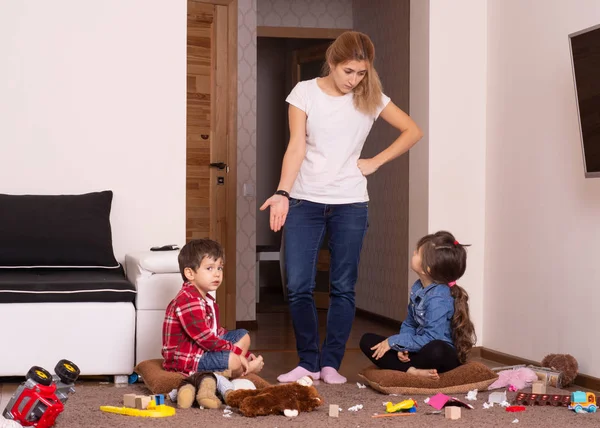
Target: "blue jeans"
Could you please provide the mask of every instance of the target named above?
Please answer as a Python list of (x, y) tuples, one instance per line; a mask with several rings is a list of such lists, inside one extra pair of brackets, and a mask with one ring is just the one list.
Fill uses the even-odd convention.
[[(348, 204), (330, 205), (311, 202), (292, 198), (284, 229), (285, 260), (290, 311), (295, 334), (300, 366), (312, 372), (317, 372), (323, 367), (332, 367), (339, 370), (355, 314), (355, 285), (357, 280), (360, 254), (364, 238), (368, 225), (368, 202)], [(327, 318), (327, 333), (320, 353), (319, 346), (318, 320), (316, 306), (313, 298), (318, 254), (326, 233), (328, 231), (329, 249), (331, 255), (330, 274), (330, 300)]]
[[(206, 371), (215, 372), (226, 371), (229, 367), (229, 358), (231, 351), (218, 351), (214, 352), (206, 351), (201, 357), (198, 363), (196, 371), (199, 372)], [(231, 330), (225, 333), (221, 338), (235, 344), (248, 334), (248, 331), (244, 329), (234, 329), (236, 330)]]

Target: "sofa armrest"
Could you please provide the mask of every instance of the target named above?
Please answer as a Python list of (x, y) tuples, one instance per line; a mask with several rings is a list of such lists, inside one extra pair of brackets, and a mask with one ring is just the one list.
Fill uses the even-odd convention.
[(137, 284), (140, 279), (146, 278), (155, 274), (174, 273), (179, 273), (178, 257), (179, 251), (175, 250), (173, 251), (143, 251), (126, 254), (125, 259), (125, 265), (127, 277), (133, 284)]

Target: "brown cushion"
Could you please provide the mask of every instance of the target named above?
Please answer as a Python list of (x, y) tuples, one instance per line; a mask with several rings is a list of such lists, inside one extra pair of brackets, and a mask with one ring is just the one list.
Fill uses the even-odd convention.
[(143, 381), (153, 394), (167, 394), (174, 389), (178, 388), (184, 376), (183, 374), (176, 372), (169, 372), (164, 370), (162, 366), (163, 359), (153, 359), (151, 360), (146, 360), (139, 363), (134, 370), (141, 376)]
[(385, 370), (372, 366), (362, 370), (359, 375), (369, 386), (378, 391), (387, 394), (419, 394), (426, 395), (438, 393), (450, 394), (467, 392), (474, 389), (484, 390), (499, 377), (483, 364), (478, 362), (469, 362), (441, 375), (439, 380), (433, 380), (399, 371), (393, 370)]

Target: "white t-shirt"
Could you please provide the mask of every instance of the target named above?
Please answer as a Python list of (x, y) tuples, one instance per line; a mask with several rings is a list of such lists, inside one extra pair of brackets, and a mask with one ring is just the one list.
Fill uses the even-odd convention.
[(212, 333), (216, 335), (217, 333), (217, 326), (216, 313), (213, 300), (209, 297), (208, 297), (204, 299), (207, 305), (211, 308), (213, 316), (212, 317), (212, 322), (211, 329)]
[(306, 131), (306, 155), (290, 193), (293, 198), (326, 204), (342, 204), (368, 201), (367, 182), (357, 165), (364, 143), (374, 122), (391, 99), (382, 93), (382, 101), (374, 116), (365, 114), (357, 110), (354, 105), (352, 92), (341, 96), (332, 96), (325, 93), (317, 84), (317, 79), (299, 82), (285, 100), (307, 114)]

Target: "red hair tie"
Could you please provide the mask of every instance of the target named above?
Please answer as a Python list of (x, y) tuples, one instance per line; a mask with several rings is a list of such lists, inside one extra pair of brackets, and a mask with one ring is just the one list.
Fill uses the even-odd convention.
[(455, 247), (456, 246), (460, 244), (459, 243), (456, 239), (454, 242)]
[(450, 288), (456, 285), (456, 281), (452, 281), (448, 283), (448, 285)]

